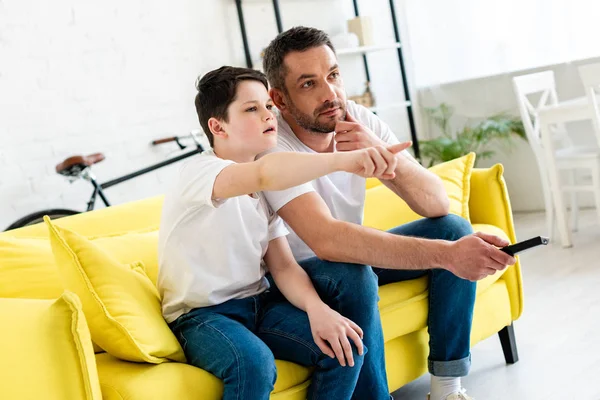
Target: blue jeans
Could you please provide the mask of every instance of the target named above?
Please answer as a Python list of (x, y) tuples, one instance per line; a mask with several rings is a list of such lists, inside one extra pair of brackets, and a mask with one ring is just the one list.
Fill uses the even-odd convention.
[(391, 399), (389, 392), (385, 367), (383, 334), (378, 306), (378, 291), (377, 278), (370, 266), (346, 263), (339, 263), (326, 261), (313, 257), (300, 262), (301, 267), (307, 272), (321, 298), (332, 308), (361, 327), (364, 333), (363, 344), (370, 350), (365, 356), (355, 390), (351, 398), (357, 400), (387, 400)]
[[(430, 349), (428, 364), (429, 371), (433, 376), (448, 377), (462, 377), (468, 374), (471, 362), (470, 349), (470, 337), (476, 291), (476, 283), (459, 278), (450, 272), (442, 269), (416, 270), (396, 270), (373, 268), (379, 279), (379, 285), (415, 279), (424, 276), (429, 276), (429, 302), (428, 329), (430, 337), (429, 345)], [(454, 241), (472, 233), (472, 227), (466, 220), (455, 215), (449, 215), (445, 217), (430, 219), (423, 219), (394, 228), (390, 232), (395, 234), (432, 239), (440, 239)]]
[[(245, 299), (234, 299), (218, 305), (195, 309), (180, 317), (169, 325), (181, 344), (189, 363), (211, 373), (222, 380), (224, 384), (223, 400), (268, 400), (276, 379), (275, 358), (294, 362), (305, 366), (316, 367), (308, 392), (308, 399), (349, 399), (353, 392), (365, 357), (359, 355), (353, 344), (354, 367), (341, 367), (337, 359), (324, 355), (313, 340), (307, 314), (286, 301), (276, 289)], [(364, 355), (368, 351), (364, 345)]]
[[(426, 275), (430, 276), (429, 295), (430, 306), (428, 326), (430, 338), (429, 372), (437, 376), (467, 376), (470, 366), (470, 334), (476, 287), (475, 283), (461, 279), (446, 270), (396, 270), (373, 268), (375, 275), (370, 274), (371, 268), (352, 264), (335, 263), (324, 261), (315, 257), (299, 262), (311, 278), (318, 291), (320, 287), (335, 286), (337, 294), (333, 308), (356, 323), (364, 330), (364, 343), (369, 349), (369, 353), (365, 358), (353, 398), (358, 399), (389, 399), (385, 368), (383, 335), (377, 304), (377, 283), (381, 285), (418, 278)], [(454, 215), (439, 218), (419, 220), (393, 229), (390, 233), (434, 239), (456, 240), (473, 232), (471, 226), (466, 220)]]

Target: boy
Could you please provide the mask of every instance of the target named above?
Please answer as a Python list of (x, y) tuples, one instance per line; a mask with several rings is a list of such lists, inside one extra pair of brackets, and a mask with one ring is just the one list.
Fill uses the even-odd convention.
[[(344, 153), (320, 154), (276, 153), (254, 161), (257, 155), (277, 145), (277, 127), (265, 76), (260, 72), (243, 68), (223, 67), (205, 75), (197, 84), (196, 107), (200, 123), (213, 149), (191, 159), (183, 166), (173, 193), (166, 196), (159, 235), (159, 288), (162, 298), (163, 314), (181, 344), (189, 363), (212, 373), (224, 382), (224, 399), (268, 399), (276, 378), (275, 357), (316, 368), (307, 398), (351, 399), (363, 360), (362, 330), (355, 323), (336, 312), (322, 301), (304, 270), (295, 262), (286, 239), (287, 231), (282, 222), (268, 207), (260, 191), (285, 189), (305, 183), (324, 175), (342, 171), (391, 180), (396, 163), (394, 154), (408, 147), (408, 143)], [(279, 289), (270, 292), (266, 272), (270, 272)], [(335, 286), (327, 293), (319, 293), (327, 299), (335, 297)], [(363, 290), (377, 291), (376, 284)]]

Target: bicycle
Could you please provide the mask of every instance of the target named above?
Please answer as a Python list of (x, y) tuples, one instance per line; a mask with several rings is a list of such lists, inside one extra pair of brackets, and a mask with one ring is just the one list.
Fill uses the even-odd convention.
[[(202, 152), (205, 150), (199, 139), (200, 131), (192, 131), (188, 135), (168, 137), (152, 141), (150, 144), (154, 146), (166, 143), (175, 142), (179, 147), (181, 151), (189, 147), (181, 142), (184, 140), (190, 138), (194, 141), (195, 145), (194, 149), (185, 153), (128, 174), (103, 183), (99, 183), (91, 170), (92, 166), (104, 160), (105, 156), (101, 153), (96, 153), (85, 156), (80, 155), (68, 157), (56, 166), (56, 172), (65, 177), (71, 182), (81, 179), (88, 181), (93, 187), (93, 192), (87, 204), (87, 208), (84, 212), (93, 211), (98, 196), (108, 208), (110, 204), (104, 193), (104, 189), (111, 187), (123, 182), (127, 181), (169, 165)], [(5, 231), (39, 223), (43, 221), (43, 216), (48, 215), (52, 220), (81, 213), (81, 211), (69, 209), (59, 209), (57, 208), (38, 211), (25, 216), (16, 221), (6, 228)]]

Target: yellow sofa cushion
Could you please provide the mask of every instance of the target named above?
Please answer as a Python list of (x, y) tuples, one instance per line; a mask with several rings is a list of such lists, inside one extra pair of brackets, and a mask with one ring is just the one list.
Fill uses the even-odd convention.
[[(45, 238), (13, 237), (5, 234), (0, 236), (0, 297), (15, 298), (57, 299), (65, 289), (58, 272), (49, 241)], [(157, 252), (158, 230), (143, 231), (105, 236), (87, 237), (95, 244), (122, 263), (128, 264), (140, 260), (144, 265), (144, 270), (152, 282), (156, 283), (158, 269)]]
[[(215, 400), (221, 399), (223, 395), (223, 382), (213, 375), (203, 370), (184, 363), (165, 363), (158, 365), (153, 365), (145, 363), (133, 363), (120, 360), (106, 353), (96, 355), (100, 384), (105, 400), (120, 400), (124, 399), (135, 400), (192, 399)], [(306, 391), (312, 370), (291, 362), (276, 359), (277, 378), (271, 399), (302, 400), (306, 398)]]
[(74, 293), (66, 292), (56, 300), (12, 299), (0, 298), (0, 326), (2, 326), (2, 339), (0, 343), (0, 399), (39, 399), (52, 400), (79, 399), (102, 400), (102, 395), (100, 389), (90, 335), (79, 299)]
[(50, 240), (57, 265), (66, 287), (78, 294), (82, 301), (92, 338), (104, 350), (121, 359), (140, 362), (159, 363), (169, 360), (185, 361), (182, 349), (162, 317), (159, 294), (153, 284), (143, 271), (139, 263), (123, 264), (116, 260), (87, 239), (73, 232), (55, 225), (46, 217), (45, 220), (50, 233)]
[[(368, 189), (366, 195), (364, 220), (363, 225), (382, 230), (388, 230), (397, 226), (422, 218), (417, 214), (401, 199), (385, 186), (369, 179), (367, 185)], [(450, 213), (458, 215), (470, 221), (469, 210), (470, 180), (476, 153), (471, 153), (465, 156), (435, 166), (429, 169), (441, 178), (450, 201)]]
[(54, 299), (58, 298), (64, 290), (60, 277), (56, 269), (50, 246), (48, 241), (35, 238), (14, 238), (3, 235), (0, 239), (0, 297), (11, 298)]
[(108, 254), (109, 254), (123, 264), (129, 264), (140, 261), (143, 265), (144, 271), (156, 287), (158, 271), (158, 230), (153, 229), (146, 232), (138, 232), (126, 234), (120, 234), (108, 236), (92, 237), (89, 239), (96, 245)]
[[(0, 297), (13, 298), (48, 299), (57, 299), (64, 290), (64, 285), (59, 275), (48, 239), (42, 238), (12, 237), (5, 234), (0, 236)], [(103, 250), (121, 262), (127, 264), (140, 260), (144, 265), (144, 270), (155, 285), (158, 271), (157, 252), (158, 230), (146, 230), (129, 233), (122, 233), (106, 236), (90, 237), (90, 239)], [(104, 351), (94, 342), (94, 352)]]

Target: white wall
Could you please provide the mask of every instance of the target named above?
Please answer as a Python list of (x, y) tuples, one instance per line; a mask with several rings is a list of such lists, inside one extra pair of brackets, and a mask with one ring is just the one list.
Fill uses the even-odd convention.
[[(54, 165), (69, 155), (103, 152), (108, 159), (93, 169), (103, 181), (165, 158), (168, 148), (153, 149), (148, 145), (152, 139), (170, 134), (181, 134), (196, 126), (193, 104), (193, 83), (197, 74), (220, 63), (232, 62), (235, 48), (207, 39), (198, 26), (211, 26), (213, 35), (228, 37), (227, 24), (213, 21), (227, 21), (226, 10), (219, 2), (184, 0), (165, 2), (133, 1), (91, 1), (59, 0), (50, 2), (30, 0), (0, 1), (0, 93), (0, 228), (30, 212), (49, 207), (83, 208), (91, 189), (85, 181), (70, 185), (53, 171)], [(166, 177), (174, 171), (172, 167), (111, 189), (107, 194), (116, 203), (161, 193)]]
[[(411, 53), (414, 68), (413, 81), (418, 90), (419, 106), (436, 106), (445, 101), (456, 108), (455, 124), (457, 128), (469, 119), (477, 120), (500, 112), (510, 112), (518, 116), (517, 104), (512, 87), (513, 76), (550, 69), (555, 73), (559, 98), (568, 99), (583, 96), (584, 92), (576, 67), (580, 64), (597, 61), (592, 58), (600, 56), (600, 47), (597, 42), (597, 19), (600, 12), (600, 2), (589, 0), (505, 0), (500, 2), (493, 0), (430, 0), (426, 1), (408, 0), (403, 2), (408, 35), (407, 40), (412, 44)], [(499, 153), (494, 159), (481, 162), (482, 167), (498, 162), (503, 163), (514, 211), (540, 210), (544, 208), (538, 169), (532, 152), (526, 142), (520, 142), (510, 155)], [(570, 132), (577, 144), (594, 144), (591, 122), (569, 124)], [(423, 139), (437, 135), (436, 129), (426, 122), (421, 113), (419, 134)], [(582, 206), (593, 206), (591, 195), (582, 194)]]
[[(421, 106), (434, 106), (445, 101), (455, 107), (455, 129), (470, 119), (475, 120), (501, 112), (508, 112), (514, 115), (518, 115), (517, 101), (512, 88), (512, 76), (548, 70), (554, 71), (559, 101), (584, 96), (584, 89), (577, 71), (577, 66), (586, 63), (599, 62), (599, 59), (590, 59), (575, 63), (566, 63), (512, 73), (448, 84), (420, 90), (419, 94)], [(504, 165), (507, 184), (514, 211), (544, 210), (542, 189), (537, 166), (533, 153), (527, 142), (519, 140), (515, 149), (509, 155), (498, 152), (493, 159), (485, 160), (478, 165), (482, 167), (490, 166), (498, 162)], [(595, 146), (593, 129), (590, 120), (567, 124), (567, 128), (575, 143), (579, 145)], [(580, 195), (580, 205), (589, 207), (593, 206), (593, 197), (585, 193)], [(428, 134), (432, 137), (436, 135), (436, 129), (424, 121), (425, 128), (421, 134)]]
[(600, 56), (597, 40), (597, 19), (600, 14), (600, 2), (592, 0), (430, 0), (424, 1), (408, 0), (404, 3), (410, 40), (414, 45), (412, 55), (416, 66), (415, 83), (419, 88), (438, 84), (461, 81), (570, 61)]
[[(83, 209), (91, 191), (87, 182), (68, 183), (54, 172), (54, 166), (69, 155), (103, 152), (107, 159), (93, 168), (101, 182), (164, 159), (173, 154), (174, 146), (149, 147), (150, 140), (164, 136), (185, 133), (198, 127), (193, 101), (195, 77), (224, 64), (246, 65), (234, 1), (224, 0), (123, 1), (61, 0), (0, 0), (0, 230), (18, 218), (36, 210), (58, 207)], [(281, 2), (285, 28), (300, 24), (312, 25), (334, 34), (344, 31), (346, 19), (353, 16), (350, 0)], [(115, 204), (162, 193), (178, 167), (172, 166), (106, 190), (108, 197)], [(271, 1), (244, 1), (250, 42), (255, 58), (277, 33)], [(374, 67), (376, 94), (382, 97), (397, 96), (401, 89), (395, 52), (390, 52), (382, 70)], [(392, 33), (386, 0), (361, 5), (361, 12), (383, 19), (384, 23), (375, 23), (375, 37), (386, 41)], [(348, 71), (349, 94), (357, 94), (365, 81), (360, 58), (356, 57), (342, 64)], [(389, 117), (394, 128), (407, 135), (404, 113), (395, 112)], [(395, 76), (391, 96), (388, 83), (386, 68)]]

